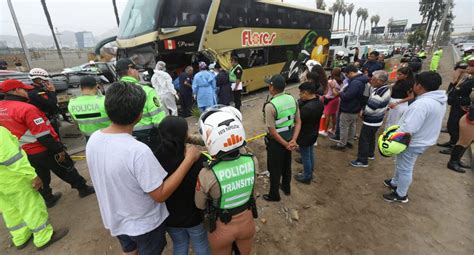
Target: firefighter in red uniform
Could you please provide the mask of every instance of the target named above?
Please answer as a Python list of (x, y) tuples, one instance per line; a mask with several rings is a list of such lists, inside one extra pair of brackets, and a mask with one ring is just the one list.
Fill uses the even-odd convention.
[(5, 98), (0, 103), (0, 125), (6, 128), (19, 139), (21, 145), (28, 155), (28, 159), (36, 171), (43, 183), (43, 188), (39, 190), (49, 208), (54, 206), (61, 196), (60, 192), (53, 194), (50, 185), (51, 177), (50, 170), (54, 172), (57, 176), (79, 191), (79, 196), (84, 197), (94, 193), (94, 187), (86, 185), (86, 180), (78, 173), (70, 156), (66, 153), (65, 149), (58, 136), (43, 112), (33, 105), (28, 103), (28, 91), (34, 88), (16, 80), (6, 80), (0, 84), (0, 92), (5, 93)]

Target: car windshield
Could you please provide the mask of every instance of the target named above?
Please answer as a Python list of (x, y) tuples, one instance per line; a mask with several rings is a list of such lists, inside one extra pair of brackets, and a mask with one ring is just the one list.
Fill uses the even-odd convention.
[(160, 3), (160, 0), (129, 0), (126, 6), (121, 19), (119, 29), (118, 38), (129, 38), (133, 37), (154, 31), (157, 27), (156, 19), (158, 7)]

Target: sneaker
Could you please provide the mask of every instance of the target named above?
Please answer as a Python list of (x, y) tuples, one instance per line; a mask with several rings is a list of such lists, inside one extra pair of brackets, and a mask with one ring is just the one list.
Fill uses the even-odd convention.
[(294, 179), (299, 182), (302, 183), (306, 184), (310, 184), (311, 182), (311, 178), (305, 179), (303, 175), (301, 174), (296, 174), (295, 176), (294, 174)]
[(395, 202), (406, 203), (408, 202), (408, 195), (407, 195), (403, 197), (399, 196), (396, 191), (393, 191), (389, 193), (383, 195), (384, 200), (391, 203), (391, 202)]
[(337, 144), (333, 145), (331, 145), (330, 148), (334, 150), (345, 151), (345, 147), (344, 146), (340, 146)]
[(448, 148), (438, 151), (442, 154), (450, 155), (452, 151), (452, 148)]
[(46, 200), (45, 198), (45, 203), (47, 207), (47, 208), (51, 208), (55, 206), (62, 196), (62, 194), (61, 192), (57, 192), (53, 194), (52, 195), (49, 199)]
[(384, 183), (385, 186), (393, 190), (394, 192), (397, 188), (397, 186), (393, 185), (391, 182), (392, 179), (385, 179), (383, 183)]
[(375, 156), (371, 156), (373, 157), (368, 157), (369, 160), (375, 160)]
[(313, 146), (316, 147), (318, 146), (318, 142), (316, 141)]
[(68, 234), (68, 231), (70, 231), (66, 228), (61, 228), (63, 229), (54, 230), (50, 240), (49, 242), (42, 246), (37, 248), (38, 250), (42, 250), (48, 247), (52, 244), (58, 241)]
[(95, 193), (95, 191), (93, 187), (92, 186), (84, 185), (83, 187), (79, 188), (78, 189), (79, 193), (79, 197), (82, 198), (83, 198), (90, 195)]
[(280, 198), (276, 198), (272, 197), (268, 194), (264, 195), (263, 194), (263, 199), (270, 202), (276, 202), (280, 201)]
[(319, 135), (326, 137), (328, 136), (328, 132), (323, 131), (319, 131)]
[(359, 168), (364, 168), (368, 167), (368, 164), (365, 164), (357, 160), (354, 160), (350, 162), (351, 166)]

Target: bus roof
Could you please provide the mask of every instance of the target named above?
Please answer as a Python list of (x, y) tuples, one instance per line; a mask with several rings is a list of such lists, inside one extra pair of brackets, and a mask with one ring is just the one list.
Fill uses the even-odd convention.
[(291, 4), (284, 2), (283, 3), (279, 0), (256, 0), (256, 2), (265, 3), (285, 7), (297, 9), (314, 12), (331, 15), (333, 14), (331, 12), (317, 9), (303, 7), (298, 5), (292, 4)]

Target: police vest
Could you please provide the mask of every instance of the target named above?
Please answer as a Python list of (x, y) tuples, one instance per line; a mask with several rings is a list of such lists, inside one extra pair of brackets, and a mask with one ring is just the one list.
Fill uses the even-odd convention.
[(108, 127), (111, 123), (109, 119), (105, 110), (105, 96), (95, 95), (85, 95), (70, 100), (68, 105), (68, 109), (74, 119), (77, 123), (81, 132), (86, 136), (91, 136), (93, 132)]
[(426, 56), (426, 54), (423, 50), (423, 52), (420, 52), (416, 55), (419, 55), (417, 56), (421, 58)]
[(271, 99), (270, 102), (276, 109), (276, 113), (275, 126), (277, 133), (281, 133), (286, 131), (290, 131), (294, 125), (294, 121), (297, 109), (297, 105), (295, 99), (291, 95), (283, 94), (278, 96)]
[(161, 106), (160, 99), (156, 93), (154, 89), (148, 86), (140, 84), (138, 80), (133, 77), (125, 76), (120, 79), (120, 81), (132, 83), (140, 86), (145, 91), (146, 95), (146, 99), (141, 120), (134, 127), (133, 131), (138, 131), (149, 130), (153, 128), (157, 128), (159, 124), (166, 116), (165, 112)]
[(238, 159), (227, 161), (223, 160), (210, 167), (217, 180), (221, 192), (221, 196), (219, 200), (219, 208), (223, 210), (226, 209), (233, 209), (247, 204), (252, 196), (255, 179), (255, 165), (252, 157), (248, 155), (240, 155)]
[(2, 144), (2, 148), (0, 151), (0, 182), (2, 185), (2, 189), (6, 190), (10, 188), (17, 188), (13, 185), (24, 180), (23, 178), (29, 179), (33, 180), (36, 176), (34, 168), (30, 164), (27, 156), (24, 150), (21, 149), (18, 139), (13, 135), (11, 134), (9, 130), (1, 126), (0, 127), (0, 139)]
[(242, 68), (239, 64), (237, 65), (231, 69), (231, 71), (229, 73), (229, 81), (233, 83), (236, 82), (237, 78), (236, 74), (235, 73), (236, 69), (240, 67), (242, 70)]
[(441, 57), (443, 53), (443, 51), (442, 50), (438, 50), (433, 53), (433, 57), (436, 57), (441, 58)]

